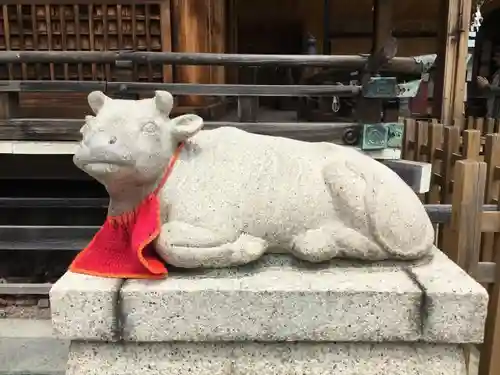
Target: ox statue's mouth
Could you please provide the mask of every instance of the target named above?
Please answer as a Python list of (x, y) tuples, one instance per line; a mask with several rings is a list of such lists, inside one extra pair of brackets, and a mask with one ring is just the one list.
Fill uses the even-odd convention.
[(74, 155), (74, 163), (83, 167), (90, 167), (98, 169), (105, 166), (108, 168), (112, 166), (117, 167), (131, 167), (135, 164), (127, 158), (122, 155), (111, 150), (91, 150), (87, 147), (81, 144), (79, 148)]

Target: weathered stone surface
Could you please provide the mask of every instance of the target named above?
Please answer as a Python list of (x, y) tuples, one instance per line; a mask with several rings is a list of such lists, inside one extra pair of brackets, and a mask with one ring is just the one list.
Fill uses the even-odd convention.
[(103, 278), (67, 272), (64, 276), (55, 283), (50, 292), (50, 299), (53, 329), (56, 337), (71, 339), (90, 340), (115, 340), (116, 318), (115, 306), (122, 280), (118, 279)]
[(405, 273), (394, 267), (335, 267), (311, 266), (291, 261), (287, 263), (281, 256), (267, 256), (258, 265), (237, 270), (223, 270), (189, 275), (171, 274), (167, 280), (157, 282), (145, 281), (128, 281), (121, 292), (124, 321), (124, 339), (134, 341), (201, 341), (224, 340), (294, 341), (301, 340), (324, 341), (414, 341), (420, 337), (420, 319), (419, 312), (421, 297), (420, 289)]
[(488, 296), (484, 288), (474, 280), (440, 251), (436, 251), (432, 262), (411, 268), (412, 273), (424, 291), (426, 316), (423, 333), (423, 340), (431, 342), (471, 342), (478, 343), (482, 342), (484, 331), (484, 324), (487, 312)]
[(358, 151), (330, 143), (309, 143), (284, 138), (258, 135), (227, 127), (202, 132), (203, 120), (195, 115), (186, 115), (173, 119), (168, 118), (174, 102), (169, 92), (157, 91), (154, 98), (142, 100), (112, 100), (99, 91), (89, 94), (89, 103), (97, 116), (88, 116), (82, 130), (83, 140), (74, 157), (75, 164), (106, 186), (111, 196), (110, 215), (118, 215), (136, 208), (157, 186), (178, 144), (184, 142), (185, 146), (166, 184), (160, 191), (162, 226), (155, 250), (170, 264), (184, 268), (224, 267), (249, 263), (259, 258), (271, 247), (281, 247), (304, 261), (318, 262), (340, 257), (375, 260), (392, 259), (418, 259), (430, 253), (434, 237), (434, 231), (422, 204), (409, 186), (387, 167)]
[[(294, 341), (298, 340), (317, 341), (373, 342), (390, 341), (419, 341), (453, 343), (481, 343), (488, 298), (486, 291), (438, 250), (434, 249), (432, 258), (415, 264), (403, 262), (364, 264), (338, 261), (319, 265), (299, 261), (286, 255), (267, 255), (255, 264), (230, 269), (172, 272), (165, 281), (127, 281), (121, 290), (119, 308), (124, 339), (131, 341)], [(63, 337), (104, 340), (112, 336), (113, 318), (113, 301), (118, 289), (117, 280), (93, 278), (68, 273), (57, 283), (52, 292), (53, 319), (57, 332)]]
[(396, 344), (382, 343), (378, 344), (316, 343), (139, 343), (113, 344), (72, 342), (66, 375), (127, 375), (131, 374), (152, 375), (168, 374), (173, 375), (229, 375), (324, 375), (331, 374), (354, 375), (467, 375), (462, 347), (455, 345), (407, 344)]

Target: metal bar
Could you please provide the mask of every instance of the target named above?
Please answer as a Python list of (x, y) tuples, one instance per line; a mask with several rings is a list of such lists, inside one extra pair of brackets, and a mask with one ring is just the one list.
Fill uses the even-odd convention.
[[(113, 64), (118, 60), (129, 61), (137, 63), (150, 63), (184, 65), (243, 66), (308, 66), (336, 68), (340, 70), (356, 70), (362, 68), (367, 60), (367, 56), (357, 55), (283, 55), (261, 54), (236, 54), (202, 53), (149, 52), (111, 51), (0, 51), (0, 64), (15, 63), (106, 63)], [(404, 73), (420, 74), (424, 66), (411, 57), (395, 57), (385, 66), (386, 70)]]
[(88, 92), (94, 90), (122, 93), (150, 93), (156, 90), (165, 90), (175, 95), (235, 96), (283, 96), (287, 97), (298, 96), (331, 96), (352, 97), (358, 95), (361, 90), (360, 86), (348, 85), (267, 85), (209, 84), (163, 83), (137, 82), (114, 82), (80, 81), (0, 81), (0, 92), (43, 92), (47, 91), (56, 92)]
[(79, 251), (87, 245), (90, 240), (99, 228), (99, 226), (0, 226), (0, 250), (54, 250)]
[(46, 197), (38, 198), (29, 198), (7, 197), (0, 197), (0, 208), (67, 208), (107, 208), (109, 200), (108, 198), (44, 198)]

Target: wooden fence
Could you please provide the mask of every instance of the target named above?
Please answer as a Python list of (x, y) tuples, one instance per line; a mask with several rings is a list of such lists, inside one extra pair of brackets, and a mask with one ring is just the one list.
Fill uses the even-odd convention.
[[(495, 266), (500, 260), (500, 169), (500, 122), (492, 119), (467, 119), (462, 126), (446, 127), (434, 120), (428, 121), (417, 121), (409, 119), (405, 121), (405, 132), (403, 146), (403, 158), (409, 160), (432, 162), (431, 190), (427, 194), (420, 196), (425, 204), (452, 204), (451, 220), (438, 226), (437, 245), (453, 260), (489, 290), (490, 296), (489, 308), (485, 332), (485, 341), (481, 349), (479, 375), (500, 375), (500, 268)], [(486, 210), (492, 203), (496, 206), (496, 211)]]
[[(424, 161), (432, 164), (431, 186), (429, 192), (421, 197), (424, 204), (453, 204), (454, 180), (454, 168), (458, 160), (471, 160), (482, 161), (486, 163), (486, 180), (483, 203), (488, 204), (498, 204), (500, 179), (500, 173), (496, 167), (500, 167), (500, 120), (477, 118), (464, 120), (464, 127), (455, 126), (451, 127), (445, 126), (434, 120), (426, 121), (405, 120), (405, 130), (402, 157), (407, 160)], [(449, 225), (443, 225), (438, 228), (437, 245), (451, 257), (459, 246), (463, 246), (462, 235), (456, 236), (450, 232)], [(493, 235), (483, 233), (481, 241), (481, 251), (480, 260), (485, 261), (493, 261)]]

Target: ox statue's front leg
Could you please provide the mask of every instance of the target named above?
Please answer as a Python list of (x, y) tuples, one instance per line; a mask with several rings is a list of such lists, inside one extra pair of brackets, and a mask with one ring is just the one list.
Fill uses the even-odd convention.
[(245, 264), (253, 261), (259, 258), (265, 251), (268, 244), (265, 240), (245, 234), (241, 234), (236, 240), (227, 239), (209, 230), (197, 227), (184, 223), (175, 221), (166, 223), (162, 227), (161, 233), (156, 242), (156, 249), (160, 257), (168, 263), (178, 267), (187, 268), (210, 267), (214, 268), (235, 266)]

